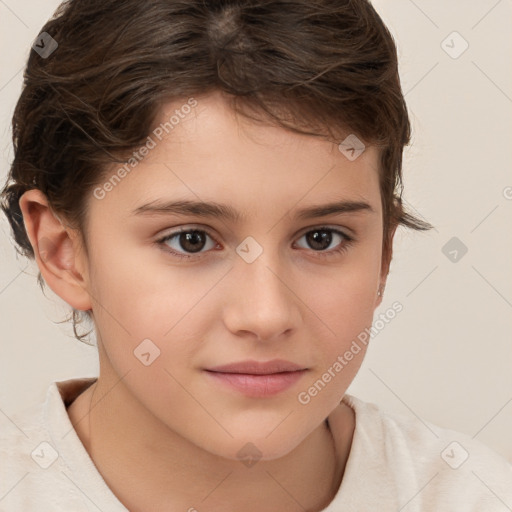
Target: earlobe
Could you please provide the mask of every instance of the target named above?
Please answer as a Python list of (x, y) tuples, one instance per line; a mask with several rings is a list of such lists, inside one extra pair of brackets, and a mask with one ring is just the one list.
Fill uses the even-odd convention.
[[(73, 308), (80, 310), (89, 310), (93, 308), (88, 291), (88, 282), (83, 270), (86, 268), (84, 260), (85, 256), (80, 249), (77, 237), (72, 229), (64, 227), (62, 223), (50, 209), (47, 198), (40, 190), (32, 189), (23, 194), (19, 202), (22, 213), (27, 234), (34, 251), (36, 261), (42, 276), (50, 288)], [(75, 266), (77, 262), (81, 263), (79, 267)]]
[(384, 290), (385, 285), (385, 281), (383, 285), (382, 282), (379, 286), (379, 288), (376, 294), (377, 299), (376, 297), (375, 308), (377, 308), (382, 303)]

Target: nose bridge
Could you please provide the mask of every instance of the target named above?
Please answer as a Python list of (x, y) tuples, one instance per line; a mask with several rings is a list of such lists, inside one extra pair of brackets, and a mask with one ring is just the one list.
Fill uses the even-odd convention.
[(285, 267), (280, 262), (278, 248), (263, 247), (253, 239), (242, 242), (237, 249), (238, 258), (235, 260), (234, 273), (232, 277), (235, 281), (235, 292), (231, 294), (230, 313), (227, 317), (230, 325), (228, 327), (234, 331), (243, 330), (252, 332), (263, 338), (275, 337), (292, 328), (296, 319), (297, 305), (293, 294), (286, 283)]

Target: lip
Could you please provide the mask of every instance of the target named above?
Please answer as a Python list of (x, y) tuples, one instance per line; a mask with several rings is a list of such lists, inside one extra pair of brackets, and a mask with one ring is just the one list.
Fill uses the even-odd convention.
[(306, 367), (281, 359), (275, 359), (265, 362), (260, 362), (253, 360), (249, 360), (208, 368), (207, 371), (227, 373), (240, 373), (258, 375), (265, 375), (286, 372), (290, 372), (307, 369)]
[(249, 361), (243, 361), (214, 367), (205, 369), (206, 374), (216, 381), (240, 392), (249, 397), (264, 397), (273, 396), (284, 391), (294, 385), (309, 369), (286, 360), (275, 359), (267, 362)]

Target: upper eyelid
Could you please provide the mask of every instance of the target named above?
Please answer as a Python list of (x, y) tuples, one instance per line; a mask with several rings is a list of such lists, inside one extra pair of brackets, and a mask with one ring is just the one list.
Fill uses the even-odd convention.
[(336, 226), (331, 226), (327, 224), (321, 224), (305, 228), (299, 231), (300, 235), (301, 236), (311, 231), (324, 229), (326, 230), (330, 230), (341, 233), (345, 236), (353, 238), (353, 235), (351, 234), (352, 230), (344, 227)]

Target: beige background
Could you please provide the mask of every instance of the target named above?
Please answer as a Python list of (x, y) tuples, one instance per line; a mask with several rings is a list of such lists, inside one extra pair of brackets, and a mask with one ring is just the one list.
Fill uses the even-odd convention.
[[(366, 359), (349, 392), (393, 412), (416, 415), (443, 427), (461, 431), (482, 441), (512, 461), (512, 180), (510, 143), (512, 132), (512, 63), (511, 0), (481, 0), (377, 0), (373, 3), (391, 30), (399, 47), (402, 81), (413, 124), (413, 145), (405, 154), (405, 200), (437, 228), (426, 235), (402, 229), (397, 235), (394, 258), (383, 304), (376, 313), (376, 318), (398, 299), (405, 309), (374, 338)], [(71, 328), (54, 323), (66, 316), (66, 305), (49, 290), (45, 299), (37, 285), (35, 265), (16, 256), (5, 217), (0, 218), (0, 411), (7, 416), (43, 398), (51, 381), (97, 374), (96, 348), (86, 346), (71, 338)], [(0, 149), (2, 186), (12, 157), (10, 121), (22, 80), (22, 71), (32, 43), (43, 24), (60, 2), (53, 0), (0, 0)], [(468, 252), (455, 264), (441, 250), (455, 236), (467, 246)], [(453, 54), (462, 48), (463, 40), (450, 34), (456, 30), (470, 46), (461, 56), (452, 59), (441, 45)]]

